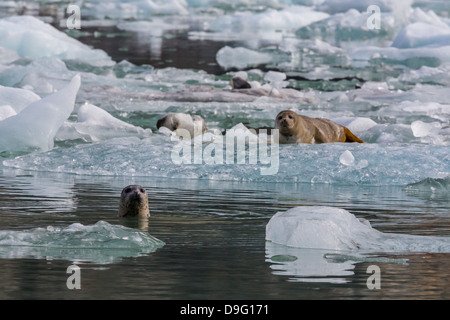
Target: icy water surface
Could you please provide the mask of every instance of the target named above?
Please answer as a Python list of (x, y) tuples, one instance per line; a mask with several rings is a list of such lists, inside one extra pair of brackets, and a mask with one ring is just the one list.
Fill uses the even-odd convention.
[[(85, 1), (77, 3), (81, 10), (81, 29), (68, 29), (68, 1), (6, 1), (0, 6), (0, 258), (3, 267), (0, 276), (0, 299), (442, 299), (449, 299), (450, 233), (450, 8), (446, 1), (341, 1), (337, 0), (257, 1), (174, 0), (170, 1)], [(232, 149), (231, 163), (216, 155), (226, 154), (231, 143), (224, 143), (231, 127), (272, 127), (277, 114), (286, 108), (310, 117), (324, 117), (345, 125), (366, 144), (266, 145), (267, 139), (254, 140), (242, 150)], [(171, 111), (203, 116), (209, 131), (188, 143), (157, 129), (157, 120)], [(148, 221), (116, 218), (121, 189), (130, 184), (141, 184), (149, 193), (151, 217)], [(68, 266), (80, 266), (81, 289), (68, 289)], [(380, 29), (369, 28), (367, 6), (376, 4), (380, 10)], [(230, 80), (235, 74), (247, 79), (252, 89), (231, 91)], [(373, 267), (378, 268), (380, 288), (369, 289)], [(259, 152), (255, 162), (250, 162), (250, 150)], [(181, 147), (190, 156), (179, 162)], [(236, 163), (243, 154), (244, 164)]]
[[(97, 178), (67, 175), (14, 172), (9, 172), (1, 179), (2, 213), (1, 230), (8, 230), (8, 237), (15, 237), (19, 231), (37, 228), (64, 228), (75, 223), (90, 227), (100, 220), (116, 228), (125, 227), (147, 232), (166, 244), (151, 252), (127, 249), (84, 248), (84, 251), (65, 249), (43, 251), (34, 247), (2, 247), (0, 254), (4, 271), (2, 275), (2, 298), (25, 299), (44, 298), (157, 299), (316, 299), (404, 298), (449, 299), (448, 284), (449, 261), (447, 252), (379, 253), (361, 254), (357, 252), (345, 252), (286, 247), (265, 241), (266, 225), (275, 212), (297, 207), (322, 205), (345, 209), (359, 217), (370, 220), (372, 227), (385, 233), (421, 235), (431, 237), (448, 233), (448, 197), (431, 196), (426, 194), (410, 195), (398, 187), (335, 187), (324, 185), (212, 182), (201, 182), (193, 180), (166, 180), (138, 178), (132, 180), (148, 188), (152, 218), (147, 224), (123, 220), (116, 218), (119, 191), (128, 178)], [(81, 290), (74, 292), (66, 288), (66, 268), (74, 263), (81, 267)], [(366, 283), (369, 275), (366, 270), (372, 264), (381, 268), (381, 290), (368, 290)], [(0, 244), (5, 242), (4, 231), (0, 235)], [(432, 242), (428, 249), (435, 252)]]

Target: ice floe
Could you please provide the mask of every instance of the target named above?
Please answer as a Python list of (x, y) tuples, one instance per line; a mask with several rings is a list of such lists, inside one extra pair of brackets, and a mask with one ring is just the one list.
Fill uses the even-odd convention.
[(128, 123), (114, 117), (106, 111), (94, 105), (86, 103), (78, 109), (77, 116), (77, 122), (66, 121), (56, 134), (55, 139), (61, 141), (81, 139), (88, 142), (104, 140), (117, 137), (132, 136), (144, 137), (149, 135), (153, 132), (149, 129), (144, 129)]
[(53, 148), (55, 135), (64, 122), (71, 114), (74, 108), (75, 99), (81, 83), (80, 75), (74, 77), (69, 85), (63, 89), (51, 95), (32, 103), (15, 115), (11, 116), (0, 122), (0, 152), (7, 151), (24, 151), (36, 149), (46, 151)]
[(277, 212), (270, 220), (266, 226), (266, 240), (274, 243), (292, 247), (314, 249), (319, 249), (343, 251), (384, 252), (450, 252), (450, 238), (446, 237), (426, 236), (386, 233), (381, 232), (373, 228), (367, 220), (359, 219), (346, 210), (338, 208), (317, 206), (305, 206), (303, 207), (296, 207), (284, 212)]
[(31, 58), (56, 57), (63, 59), (75, 59), (79, 58), (84, 60), (99, 61), (111, 64), (112, 62), (109, 56), (103, 50), (93, 49), (38, 19), (32, 16), (14, 16), (0, 19), (0, 46), (15, 51), (22, 56)]
[(66, 260), (79, 263), (85, 263), (106, 264), (115, 263), (127, 257), (137, 257), (149, 254), (164, 246), (164, 242), (145, 232), (131, 228), (118, 225), (114, 225), (104, 221), (100, 221), (92, 225), (86, 225), (75, 223), (65, 227), (56, 227), (50, 226), (24, 230), (0, 230), (0, 258), (5, 259), (21, 259), (26, 258), (56, 260)]

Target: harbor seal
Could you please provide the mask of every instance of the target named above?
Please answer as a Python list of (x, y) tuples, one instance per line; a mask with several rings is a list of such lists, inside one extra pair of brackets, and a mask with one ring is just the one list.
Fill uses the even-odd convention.
[(145, 218), (150, 217), (149, 207), (148, 202), (148, 195), (146, 190), (142, 187), (138, 185), (129, 185), (122, 190), (121, 195), (119, 206), (118, 217), (134, 217)]
[(344, 142), (353, 142), (364, 143), (364, 141), (355, 136), (349, 129), (330, 120), (321, 118), (312, 118), (300, 115), (290, 110), (284, 110), (278, 114), (275, 120), (275, 129), (279, 129), (279, 140), (280, 144), (299, 143), (317, 144), (321, 143)]
[(201, 116), (196, 115), (192, 116), (188, 114), (182, 113), (168, 113), (157, 121), (157, 128), (165, 127), (177, 133), (177, 130), (182, 129), (187, 130), (190, 134), (192, 138), (199, 134), (203, 134), (207, 130), (206, 126), (205, 121)]
[(249, 82), (241, 77), (237, 76), (234, 76), (230, 81), (231, 88), (234, 89), (238, 90), (241, 89), (250, 89), (252, 88)]

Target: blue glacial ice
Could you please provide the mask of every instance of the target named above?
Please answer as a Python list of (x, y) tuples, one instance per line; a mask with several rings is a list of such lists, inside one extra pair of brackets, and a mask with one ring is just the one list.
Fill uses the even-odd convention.
[(77, 122), (66, 121), (58, 130), (54, 138), (57, 141), (75, 140), (80, 139), (89, 142), (99, 141), (124, 136), (130, 136), (145, 137), (151, 135), (152, 133), (151, 129), (145, 129), (138, 127), (116, 118), (103, 109), (88, 103), (86, 103), (77, 110)]
[(338, 251), (383, 252), (450, 252), (450, 237), (408, 235), (404, 234), (384, 233), (373, 228), (367, 220), (357, 218), (346, 210), (332, 207), (312, 206), (296, 207), (284, 212), (278, 212), (272, 217), (266, 226), (266, 240), (284, 246), (309, 249), (318, 249)]
[[(148, 66), (137, 66), (125, 61), (115, 63), (102, 51), (90, 48), (36, 18), (28, 17), (8, 17), (0, 20), (0, 67), (0, 98), (0, 143), (2, 155), (0, 166), (27, 170), (50, 171), (91, 175), (123, 175), (246, 181), (325, 183), (336, 184), (401, 185), (415, 183), (427, 178), (443, 179), (450, 175), (449, 89), (447, 32), (448, 20), (432, 11), (411, 6), (411, 1), (398, 2), (398, 7), (387, 1), (375, 1), (382, 8), (384, 32), (370, 34), (376, 41), (364, 46), (368, 30), (352, 34), (351, 39), (334, 41), (322, 36), (320, 32), (326, 25), (327, 34), (348, 35), (351, 30), (356, 31), (367, 16), (365, 10), (346, 8), (351, 1), (295, 1), (308, 7), (295, 6), (289, 1), (271, 1), (267, 9), (254, 11), (247, 1), (234, 1), (224, 8), (222, 1), (139, 1), (135, 2), (97, 1), (83, 7), (87, 15), (97, 20), (108, 14), (121, 30), (143, 34), (142, 28), (153, 27), (155, 32), (147, 32), (150, 37), (160, 38), (168, 30), (187, 30), (190, 39), (210, 36), (222, 32), (247, 40), (249, 32), (255, 36), (250, 41), (241, 41), (237, 47), (223, 47), (217, 56), (218, 63), (228, 68), (247, 68), (250, 63), (260, 63), (277, 70), (277, 74), (260, 70), (246, 70), (250, 81), (261, 84), (261, 88), (284, 89), (310, 81), (288, 99), (275, 95), (253, 95), (230, 92), (228, 84), (234, 70), (218, 77), (201, 71), (170, 68), (158, 69)], [(260, 170), (265, 164), (174, 164), (170, 155), (177, 142), (155, 131), (156, 120), (168, 112), (183, 112), (202, 115), (206, 120), (208, 128), (223, 131), (244, 121), (256, 126), (271, 126), (277, 113), (285, 108), (308, 116), (329, 118), (348, 127), (368, 143), (361, 145), (316, 145), (280, 146), (277, 174), (262, 176)], [(68, 97), (60, 99), (57, 111), (30, 113), (29, 106), (44, 106), (47, 99), (55, 99), (78, 73), (82, 80), (74, 106)], [(267, 42), (255, 31), (262, 23), (268, 33), (275, 33), (279, 36)], [(426, 40), (414, 29), (418, 25), (437, 36)], [(122, 20), (155, 13), (160, 15), (137, 21)], [(176, 18), (172, 26), (167, 19), (186, 12), (194, 14)], [(418, 68), (409, 68), (406, 62), (412, 59), (418, 64)], [(204, 6), (215, 9), (205, 15)], [(243, 13), (233, 11), (236, 6), (244, 9)], [(29, 132), (39, 126), (40, 134)], [(20, 155), (30, 149), (40, 151)], [(37, 120), (25, 125), (26, 118)], [(202, 149), (206, 149), (210, 143), (204, 142)], [(26, 41), (32, 35), (36, 41)], [(397, 20), (400, 11), (405, 15)], [(257, 1), (266, 6), (267, 1)], [(324, 89), (319, 85), (332, 86)]]
[(82, 59), (96, 61), (101, 61), (104, 63), (112, 63), (110, 58), (103, 50), (94, 50), (62, 32), (34, 17), (30, 16), (15, 16), (5, 18), (0, 20), (0, 46), (10, 50), (13, 50), (22, 56), (32, 58), (55, 57), (65, 59)]
[(65, 227), (55, 227), (51, 226), (35, 228), (26, 230), (0, 230), (0, 258), (5, 259), (22, 259), (26, 258), (56, 260), (68, 260), (77, 263), (85, 263), (106, 264), (115, 263), (127, 257), (137, 257), (149, 254), (164, 246), (164, 242), (145, 232), (131, 228), (112, 224), (104, 221), (100, 221), (92, 225), (86, 225), (75, 223)]
[[(37, 101), (41, 99), (38, 95), (31, 91), (25, 89), (8, 87), (4, 86), (0, 86), (0, 106), (9, 106), (16, 114), (22, 111), (26, 107), (32, 103)], [(0, 118), (2, 120), (6, 118)]]
[(9, 151), (27, 151), (35, 149), (46, 151), (52, 149), (54, 145), (54, 137), (60, 128), (73, 112), (76, 96), (80, 86), (81, 82), (80, 76), (75, 76), (67, 87), (51, 95), (32, 103), (15, 115), (7, 118), (0, 122), (0, 152)]
[[(318, 145), (282, 145), (279, 149), (279, 159), (271, 164), (249, 164), (248, 160), (243, 164), (227, 164), (224, 159), (222, 164), (205, 164), (200, 157), (201, 164), (194, 164), (195, 159), (192, 155), (192, 164), (174, 164), (171, 154), (177, 143), (159, 134), (152, 137), (141, 139), (136, 137), (128, 138), (117, 138), (92, 144), (80, 145), (67, 149), (59, 148), (43, 153), (21, 156), (3, 161), (4, 166), (28, 170), (34, 170), (86, 175), (119, 175), (148, 176), (168, 178), (203, 179), (217, 180), (310, 183), (382, 185), (402, 185), (419, 181), (428, 177), (443, 178), (450, 174), (450, 158), (449, 147), (416, 144), (394, 145), (374, 144), (354, 145), (340, 144)], [(278, 166), (278, 172), (271, 175), (261, 175), (261, 169)], [(348, 151), (355, 158), (350, 164), (341, 159), (341, 155)], [(203, 152), (211, 143), (205, 143), (202, 147)], [(222, 153), (226, 154), (226, 144)]]

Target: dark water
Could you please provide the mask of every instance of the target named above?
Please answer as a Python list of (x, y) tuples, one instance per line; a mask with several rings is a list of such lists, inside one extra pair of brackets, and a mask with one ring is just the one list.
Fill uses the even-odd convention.
[[(144, 229), (167, 245), (145, 256), (124, 259), (112, 264), (81, 263), (76, 261), (1, 256), (0, 299), (418, 299), (449, 299), (450, 256), (446, 253), (382, 254), (374, 255), (380, 260), (356, 262), (346, 275), (308, 275), (301, 271), (283, 267), (283, 261), (277, 261), (265, 240), (265, 227), (272, 214), (295, 206), (310, 205), (329, 205), (347, 209), (358, 217), (369, 219), (373, 227), (383, 232), (423, 235), (450, 235), (449, 198), (434, 198), (408, 195), (399, 187), (341, 187), (325, 185), (236, 183), (186, 180), (157, 180), (146, 178), (91, 177), (10, 171), (5, 171), (0, 178), (1, 230), (25, 230), (37, 227), (64, 226), (74, 223), (89, 225), (101, 220), (114, 224)], [(152, 217), (147, 225), (140, 225), (135, 221), (116, 218), (118, 199), (122, 186), (128, 183), (142, 184), (148, 190)], [(81, 268), (81, 290), (68, 289), (66, 268), (75, 263)], [(381, 269), (381, 289), (369, 290), (366, 283), (369, 276), (366, 269), (375, 263)], [(301, 268), (308, 268), (310, 252), (296, 251), (297, 259), (302, 260)], [(316, 262), (311, 261), (313, 269)]]
[(136, 65), (150, 65), (156, 68), (173, 68), (203, 70), (210, 74), (223, 74), (228, 71), (219, 66), (216, 60), (216, 53), (227, 44), (231, 46), (239, 43), (234, 41), (227, 42), (204, 40), (190, 40), (186, 32), (173, 31), (167, 32), (161, 37), (140, 37), (138, 33), (123, 31), (115, 27), (108, 27), (82, 28), (83, 32), (69, 31), (58, 26), (54, 25), (56, 27), (95, 49), (100, 49), (105, 51), (113, 60), (118, 62), (126, 60)]

